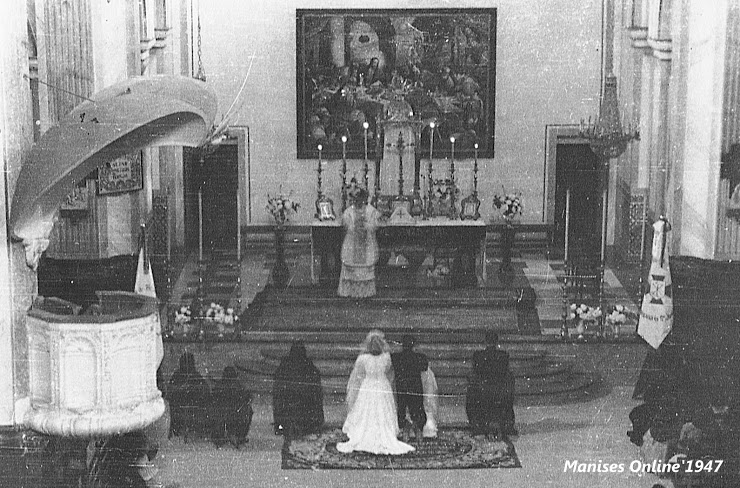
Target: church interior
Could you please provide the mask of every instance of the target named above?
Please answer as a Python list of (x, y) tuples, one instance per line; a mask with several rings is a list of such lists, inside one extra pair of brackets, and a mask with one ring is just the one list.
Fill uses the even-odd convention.
[[(0, 486), (409, 486), (740, 487), (740, 109), (740, 0), (554, 0), (536, 3), (513, 0), (379, 2), (191, 0), (14, 0), (0, 5), (0, 145), (3, 160), (1, 209), (0, 313)], [(338, 452), (349, 376), (364, 337), (379, 328), (394, 351), (410, 333), (435, 374), (437, 435), (418, 440), (416, 455), (343, 455)], [(514, 381), (516, 433), (504, 441), (470, 434), (467, 399), (474, 356), (494, 331), (507, 354)], [(308, 436), (278, 435), (273, 416), (277, 372), (293, 342), (301, 341), (320, 374), (324, 430)], [(204, 422), (211, 408), (185, 405), (185, 430), (169, 428), (179, 417), (172, 385), (186, 358), (213, 392), (230, 376), (249, 396), (249, 420), (241, 443), (217, 445)], [(373, 250), (371, 296), (342, 295), (349, 259), (367, 259), (366, 250), (347, 252), (349, 214), (365, 206), (373, 209)], [(133, 463), (113, 462), (114, 442), (136, 435), (161, 439)]]

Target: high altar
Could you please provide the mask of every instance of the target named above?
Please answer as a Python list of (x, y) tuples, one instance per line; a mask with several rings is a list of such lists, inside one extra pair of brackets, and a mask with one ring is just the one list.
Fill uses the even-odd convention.
[[(378, 155), (375, 164), (375, 181), (373, 187), (369, 184), (366, 158), (364, 183), (372, 197), (372, 202), (385, 218), (376, 233), (381, 252), (381, 265), (386, 263), (390, 255), (403, 255), (414, 270), (425, 261), (435, 263), (442, 261), (448, 264), (449, 278), (453, 286), (476, 286), (486, 280), (486, 225), (478, 213), (479, 201), (477, 197), (477, 144), (474, 174), (474, 192), (466, 198), (460, 200), (455, 179), (454, 154), (455, 138), (451, 137), (452, 149), (448, 171), (444, 178), (434, 178), (433, 151), (431, 147), (426, 176), (421, 173), (421, 158), (417, 149), (423, 129), (435, 130), (434, 120), (427, 124), (416, 118), (410, 105), (401, 99), (387, 102), (383, 118), (376, 126), (382, 128), (384, 142), (382, 156)], [(334, 283), (339, 277), (341, 249), (344, 233), (341, 221), (332, 218), (320, 208), (328, 201), (321, 190), (321, 174), (319, 169), (318, 180), (317, 219), (311, 224), (311, 277), (313, 282)], [(347, 201), (346, 162), (343, 157), (342, 206), (339, 214), (344, 211)]]

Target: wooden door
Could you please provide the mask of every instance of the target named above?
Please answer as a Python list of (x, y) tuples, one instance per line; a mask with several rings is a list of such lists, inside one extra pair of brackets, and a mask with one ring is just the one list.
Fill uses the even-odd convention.
[(566, 189), (571, 188), (569, 232), (569, 257), (576, 259), (598, 260), (600, 255), (602, 219), (601, 173), (597, 156), (593, 153), (587, 144), (558, 144), (556, 155), (556, 180), (554, 234), (554, 243), (559, 256), (563, 253), (565, 244), (566, 202)]
[(205, 254), (212, 250), (232, 250), (236, 253), (237, 233), (238, 152), (238, 146), (234, 144), (222, 144), (206, 154), (202, 165), (197, 151), (188, 151), (186, 155), (185, 178), (186, 194), (185, 198), (186, 246), (189, 251), (198, 251), (199, 242), (198, 188), (202, 188), (203, 245)]

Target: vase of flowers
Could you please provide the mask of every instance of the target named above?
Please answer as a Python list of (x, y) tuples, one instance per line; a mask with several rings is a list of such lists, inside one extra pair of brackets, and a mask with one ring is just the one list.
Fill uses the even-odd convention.
[(505, 223), (501, 238), (502, 254), (502, 259), (500, 271), (507, 271), (511, 269), (511, 254), (515, 236), (514, 220), (521, 215), (523, 207), (521, 200), (521, 194), (517, 193), (507, 193), (504, 191), (502, 195), (494, 194), (493, 205), (499, 211)]
[(578, 305), (574, 303), (570, 305), (569, 318), (576, 321), (576, 328), (577, 338), (580, 340), (584, 339), (588, 327), (595, 325), (602, 315), (601, 307), (593, 307), (583, 304)]
[(606, 322), (609, 326), (614, 337), (618, 338), (621, 332), (621, 329), (629, 322), (636, 321), (638, 317), (637, 313), (622, 305), (615, 305), (610, 312), (605, 318)]
[(274, 285), (280, 288), (286, 287), (289, 279), (289, 272), (284, 255), (284, 239), (285, 225), (292, 215), (296, 213), (299, 208), (299, 204), (292, 199), (290, 193), (286, 196), (282, 194), (270, 197), (269, 193), (266, 208), (274, 220), (275, 225), (274, 229), (275, 237), (275, 264), (272, 275)]
[(174, 311), (174, 326), (172, 330), (172, 335), (186, 337), (191, 333), (192, 327), (192, 316), (191, 307), (183, 305)]
[(233, 308), (227, 308), (213, 301), (205, 311), (203, 318), (209, 331), (214, 332), (220, 339), (227, 335), (233, 335), (237, 332), (237, 328), (239, 319)]

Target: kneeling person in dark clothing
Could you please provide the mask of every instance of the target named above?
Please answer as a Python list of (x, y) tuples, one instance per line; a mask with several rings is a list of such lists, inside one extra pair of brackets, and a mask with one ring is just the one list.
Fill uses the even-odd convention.
[(407, 412), (411, 419), (417, 443), (422, 440), (422, 431), (427, 419), (423, 402), (423, 389), (421, 374), (428, 369), (428, 360), (426, 355), (413, 351), (415, 340), (412, 335), (407, 334), (402, 337), (402, 351), (391, 355), (392, 363), (394, 371), (399, 428), (404, 430), (404, 441), (408, 438), (409, 426), (406, 420)]
[(498, 334), (489, 331), (486, 335), (486, 350), (474, 353), (473, 359), (473, 370), (470, 377), (466, 402), (466, 412), (474, 434), (480, 434), (493, 435), (496, 439), (510, 435), (517, 435), (513, 405), (515, 393), (515, 381), (513, 373), (509, 370), (509, 354), (498, 347)]

